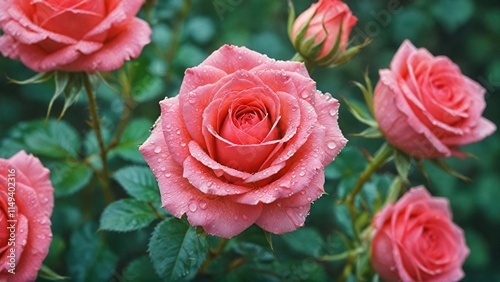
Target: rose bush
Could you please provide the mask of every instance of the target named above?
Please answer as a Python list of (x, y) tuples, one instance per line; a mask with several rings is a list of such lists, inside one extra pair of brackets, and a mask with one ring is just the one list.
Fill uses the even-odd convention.
[(332, 161), (346, 143), (337, 123), (339, 103), (328, 94), (321, 94), (315, 87), (315, 83), (309, 76), (303, 64), (296, 62), (277, 61), (245, 48), (225, 45), (211, 55), (198, 66), (187, 70), (178, 96), (161, 101), (161, 116), (147, 141), (139, 148), (158, 180), (164, 208), (177, 217), (185, 215), (192, 226), (202, 226), (207, 233), (222, 237), (232, 237), (255, 223), (269, 232), (282, 233), (294, 230), (303, 225), (311, 203), (324, 193), (324, 167)]
[(373, 266), (383, 279), (390, 281), (459, 281), (464, 275), (461, 266), (470, 252), (466, 245), (463, 231), (453, 223), (448, 201), (446, 198), (432, 197), (422, 185), (411, 189), (397, 202), (384, 207), (374, 218), (373, 225), (375, 232), (372, 243), (371, 261)]
[(65, 1), (51, 0), (28, 1), (8, 0), (0, 0), (0, 27), (4, 33), (0, 38), (0, 52), (5, 56), (15, 59), (19, 58), (28, 67), (38, 72), (45, 72), (53, 70), (94, 72), (99, 71), (109, 71), (117, 69), (128, 59), (137, 57), (150, 39), (151, 30), (147, 23), (135, 17), (144, 0), (113, 0), (109, 1), (99, 0), (69, 0)]
[(39, 269), (48, 252), (52, 237), (50, 217), (53, 209), (53, 188), (49, 178), (49, 170), (45, 168), (37, 158), (22, 151), (8, 159), (0, 159), (0, 277), (0, 281), (35, 281)]
[(426, 49), (416, 49), (407, 39), (402, 45), (393, 58), (389, 69), (380, 70), (380, 79), (374, 92), (374, 104), (375, 116), (380, 128), (390, 143), (405, 152), (419, 158), (427, 158), (448, 157), (452, 155), (462, 156), (463, 154), (455, 147), (479, 141), (492, 133), (497, 129), (493, 123), (482, 117), (482, 113), (485, 107), (484, 95), (485, 89), (475, 82), (462, 74), (459, 68), (448, 58), (444, 56), (433, 57)]
[[(316, 62), (321, 66), (320, 60), (329, 61), (346, 50), (347, 45), (352, 28), (356, 24), (357, 19), (346, 4), (339, 0), (322, 0), (311, 5), (307, 10), (300, 14), (294, 22), (291, 36), (291, 40), (296, 49), (307, 59)], [(311, 48), (310, 39), (316, 44), (320, 44), (318, 49)]]

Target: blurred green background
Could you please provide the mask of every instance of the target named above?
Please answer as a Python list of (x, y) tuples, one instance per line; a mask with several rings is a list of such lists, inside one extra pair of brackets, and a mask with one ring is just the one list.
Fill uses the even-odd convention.
[[(359, 20), (352, 34), (353, 40), (359, 42), (368, 36), (374, 41), (350, 62), (336, 69), (316, 69), (312, 75), (322, 92), (328, 92), (337, 98), (343, 97), (361, 102), (362, 94), (351, 82), (362, 81), (366, 68), (374, 84), (378, 79), (378, 70), (387, 67), (393, 55), (404, 39), (409, 38), (415, 46), (426, 48), (435, 55), (446, 55), (458, 64), (464, 74), (481, 84), (486, 90), (487, 107), (483, 115), (499, 126), (500, 112), (496, 109), (500, 104), (500, 6), (496, 2), (488, 0), (388, 0), (346, 1)], [(286, 32), (288, 14), (286, 1), (250, 0), (193, 0), (189, 12), (184, 11), (186, 1), (180, 0), (147, 1), (156, 5), (147, 12), (142, 12), (141, 17), (149, 19), (153, 27), (153, 42), (144, 51), (141, 62), (147, 65), (146, 72), (151, 75), (135, 84), (143, 102), (134, 110), (134, 116), (144, 118), (152, 124), (159, 114), (158, 102), (163, 96), (176, 96), (185, 69), (197, 65), (223, 44), (234, 44), (247, 47), (277, 59), (290, 59), (294, 53)], [(500, 281), (500, 156), (500, 131), (481, 142), (462, 148), (478, 158), (448, 160), (450, 166), (472, 179), (472, 183), (466, 183), (426, 164), (431, 179), (430, 184), (417, 169), (411, 173), (411, 180), (414, 185), (424, 184), (435, 195), (448, 197), (454, 213), (454, 219), (465, 231), (471, 253), (464, 267), (466, 274), (464, 281)], [(21, 86), (7, 82), (7, 78), (26, 79), (34, 74), (19, 62), (1, 57), (0, 65), (0, 140), (7, 138), (9, 131), (21, 122), (43, 118), (54, 89), (52, 82), (34, 85)], [(105, 126), (112, 127), (123, 107), (120, 99), (105, 89), (99, 92), (99, 102)], [(73, 125), (81, 135), (88, 133), (86, 103), (82, 96), (79, 102), (68, 111), (64, 120)], [(340, 125), (345, 135), (361, 131), (364, 127), (350, 115), (345, 106), (341, 106)], [(350, 136), (348, 145), (356, 150), (364, 148), (372, 153), (382, 143)], [(297, 14), (305, 9), (314, 1), (294, 1)], [(63, 104), (62, 100), (56, 102), (51, 117), (57, 117)], [(337, 182), (331, 181), (327, 190), (336, 194)], [(5, 157), (13, 153), (0, 147), (0, 156)], [(164, 61), (158, 60), (158, 56), (166, 57)], [(320, 218), (312, 216), (310, 222)], [(316, 212), (313, 205), (312, 214)]]

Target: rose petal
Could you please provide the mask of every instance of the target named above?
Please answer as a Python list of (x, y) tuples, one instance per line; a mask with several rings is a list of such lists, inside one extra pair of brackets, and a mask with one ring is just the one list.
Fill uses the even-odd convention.
[(281, 234), (293, 231), (300, 227), (304, 226), (305, 218), (309, 212), (310, 208), (310, 204), (305, 206), (293, 207), (289, 207), (285, 205), (288, 203), (286, 200), (278, 200), (270, 204), (264, 205), (260, 217), (257, 219), (256, 224), (266, 231), (276, 234)]
[(91, 73), (98, 71), (112, 71), (122, 66), (124, 62), (133, 58), (137, 58), (140, 54), (144, 46), (150, 42), (151, 29), (146, 22), (137, 18), (132, 18), (127, 24), (122, 27), (120, 33), (109, 41), (99, 50), (91, 54), (81, 57), (77, 60), (63, 67), (62, 70), (73, 71), (83, 71)]
[[(174, 160), (162, 135), (161, 128), (161, 123), (153, 130), (151, 135), (139, 149), (152, 169), (159, 183), (162, 202), (163, 207), (173, 215), (179, 218), (186, 214), (191, 225), (196, 226), (202, 226), (207, 233), (213, 235), (221, 237), (229, 238), (241, 232), (253, 224), (260, 214), (262, 209), (261, 205), (250, 206), (236, 203), (224, 198), (214, 197), (204, 194), (190, 184), (188, 180), (183, 177), (183, 168)], [(158, 158), (158, 154), (161, 154), (161, 161), (157, 162)], [(236, 217), (238, 214), (241, 218)], [(157, 168), (159, 164), (160, 169)]]
[(211, 54), (207, 59), (200, 64), (200, 66), (212, 66), (216, 68), (220, 69), (226, 73), (229, 74), (242, 70), (250, 70), (262, 64), (262, 63), (270, 60), (268, 57), (248, 49), (244, 47), (239, 47), (231, 45), (224, 45), (216, 51)]
[[(54, 190), (49, 177), (50, 171), (44, 167), (40, 160), (32, 155), (28, 155), (25, 151), (20, 151), (9, 159), (9, 161), (16, 169), (16, 179), (18, 183), (24, 183), (29, 187), (33, 187), (37, 194), (38, 200), (41, 204), (42, 209), (46, 216), (50, 217), (52, 213), (54, 197), (53, 198)], [(26, 176), (26, 181), (21, 181), (21, 175)]]

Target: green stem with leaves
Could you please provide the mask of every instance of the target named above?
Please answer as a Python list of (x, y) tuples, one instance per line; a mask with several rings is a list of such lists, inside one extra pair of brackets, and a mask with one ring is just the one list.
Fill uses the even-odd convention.
[(102, 127), (101, 122), (99, 118), (95, 92), (93, 88), (91, 80), (89, 75), (85, 75), (83, 81), (84, 79), (84, 85), (85, 91), (87, 95), (89, 106), (90, 120), (91, 126), (95, 133), (99, 149), (99, 156), (102, 164), (102, 168), (98, 175), (103, 191), (104, 197), (107, 203), (111, 203), (114, 198), (110, 190), (109, 176), (109, 172), (107, 160), (107, 155), (108, 151), (105, 145), (104, 139), (102, 133)]
[(394, 151), (393, 147), (388, 144), (389, 143), (384, 143), (379, 149), (373, 158), (369, 163), (358, 179), (352, 191), (346, 196), (345, 202), (349, 210), (351, 218), (353, 228), (355, 235), (356, 240), (359, 240), (359, 232), (356, 227), (355, 220), (357, 215), (357, 211), (355, 205), (355, 198), (357, 194), (361, 191), (364, 185), (370, 178), (373, 173), (386, 162), (393, 155)]

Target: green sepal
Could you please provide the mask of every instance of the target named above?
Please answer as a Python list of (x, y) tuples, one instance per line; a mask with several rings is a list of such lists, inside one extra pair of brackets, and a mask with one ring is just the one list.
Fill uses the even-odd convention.
[(409, 172), (411, 168), (411, 159), (409, 155), (402, 152), (398, 150), (395, 150), (394, 158), (396, 169), (398, 173), (399, 176), (405, 181), (409, 180), (408, 179)]
[(431, 159), (430, 161), (437, 167), (449, 174), (466, 182), (470, 182), (473, 180), (472, 179), (466, 176), (465, 176), (449, 167), (447, 163), (440, 159)]
[(378, 127), (370, 127), (361, 132), (356, 134), (351, 134), (352, 136), (368, 138), (379, 138), (383, 137), (383, 134)]
[(352, 83), (359, 88), (362, 91), (365, 102), (372, 116), (375, 116), (374, 109), (374, 96), (373, 87), (368, 75), (368, 71), (366, 71), (364, 75), (364, 79), (365, 85), (364, 85), (356, 81)]
[(44, 264), (42, 264), (42, 265), (38, 272), (38, 277), (46, 280), (50, 280), (54, 281), (59, 280), (65, 280), (70, 279), (70, 277), (62, 276), (58, 274)]
[(7, 77), (7, 78), (9, 82), (21, 85), (33, 84), (42, 83), (51, 79), (54, 74), (53, 72), (48, 72), (50, 73), (39, 73), (30, 78), (29, 78), (25, 80), (17, 80)]
[(371, 127), (378, 127), (378, 125), (376, 121), (360, 107), (357, 105), (348, 101), (346, 98), (343, 98), (344, 101), (348, 108), (348, 109), (355, 118), (361, 122)]
[(295, 9), (292, 0), (288, 0), (288, 11), (289, 13), (287, 27), (287, 31), (290, 38), (292, 38), (293, 25), (295, 20)]

